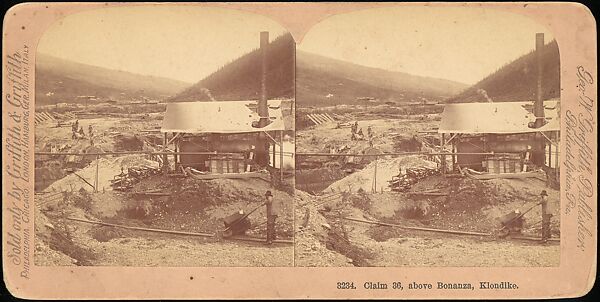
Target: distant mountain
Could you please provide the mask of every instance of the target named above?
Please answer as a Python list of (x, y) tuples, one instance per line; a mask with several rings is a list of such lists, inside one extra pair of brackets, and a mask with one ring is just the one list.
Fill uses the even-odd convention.
[[(173, 102), (194, 101), (209, 101), (214, 100), (218, 101), (239, 100), (258, 99), (261, 94), (261, 81), (262, 59), (261, 50), (257, 48), (225, 65), (210, 75), (168, 100)], [(267, 48), (267, 95), (269, 99), (276, 98), (292, 98), (294, 94), (294, 66), (295, 43), (291, 34), (285, 34), (273, 40)]]
[(322, 106), (340, 104), (354, 104), (370, 100), (377, 101), (410, 102), (428, 100), (440, 101), (458, 93), (468, 86), (464, 84), (448, 80), (413, 75), (405, 73), (363, 66), (298, 50), (296, 62), (297, 67), (296, 92), (297, 104), (302, 105), (311, 105)]
[(163, 99), (173, 95), (189, 86), (191, 84), (175, 80), (159, 77), (141, 75), (128, 72), (108, 69), (57, 58), (49, 55), (38, 53), (36, 57), (36, 105), (54, 104), (58, 102), (71, 103), (85, 102), (85, 100), (77, 96), (93, 96), (99, 98), (127, 99), (145, 97), (157, 99)]
[[(532, 100), (536, 98), (537, 88), (537, 57), (535, 51), (532, 51), (527, 54), (520, 57), (502, 67), (498, 70), (466, 90), (446, 101), (450, 103), (477, 102), (488, 102), (485, 94), (494, 102), (500, 102)], [(543, 99), (560, 98), (560, 61), (559, 50), (556, 41), (552, 41), (542, 48), (542, 64), (543, 68), (542, 81), (542, 91)]]

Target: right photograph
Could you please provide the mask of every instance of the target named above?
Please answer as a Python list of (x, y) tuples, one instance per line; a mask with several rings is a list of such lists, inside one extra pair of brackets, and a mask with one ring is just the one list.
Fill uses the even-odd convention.
[(527, 16), (489, 9), (446, 7), (392, 7), (381, 9), (371, 9), (332, 16), (315, 25), (297, 45), (296, 60), (295, 266), (518, 267), (539, 267), (558, 266), (560, 261), (560, 63), (559, 48), (550, 31)]

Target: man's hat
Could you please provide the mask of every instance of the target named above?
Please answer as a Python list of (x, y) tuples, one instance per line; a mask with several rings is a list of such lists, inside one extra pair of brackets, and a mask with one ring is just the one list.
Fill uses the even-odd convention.
[(541, 193), (542, 196), (548, 196), (547, 192), (545, 191), (547, 190), (542, 190)]
[(269, 197), (273, 197), (273, 196), (270, 190), (266, 191), (266, 192), (265, 196), (267, 197), (271, 196)]

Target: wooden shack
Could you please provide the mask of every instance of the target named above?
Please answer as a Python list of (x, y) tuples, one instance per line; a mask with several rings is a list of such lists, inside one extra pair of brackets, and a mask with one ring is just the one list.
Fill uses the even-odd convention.
[(559, 99), (544, 101), (544, 121), (542, 127), (534, 128), (535, 117), (532, 112), (533, 101), (492, 103), (461, 103), (445, 105), (440, 126), (438, 131), (441, 135), (441, 146), (446, 147), (450, 146), (452, 151), (451, 160), (453, 171), (460, 167), (494, 174), (524, 172), (532, 164), (558, 175), (560, 134), (559, 105)]

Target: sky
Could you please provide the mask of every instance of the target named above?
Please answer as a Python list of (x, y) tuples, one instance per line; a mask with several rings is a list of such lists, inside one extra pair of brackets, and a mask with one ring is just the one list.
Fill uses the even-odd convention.
[(144, 7), (122, 7), (98, 9), (69, 15), (53, 24), (43, 35), (38, 46), (38, 52), (81, 63), (146, 75), (165, 77), (191, 83), (197, 82), (227, 63), (254, 49), (259, 47), (259, 31), (270, 31), (270, 41), (287, 32), (279, 24), (264, 16), (228, 9), (199, 7), (153, 6)]
[(551, 42), (553, 35), (544, 27), (527, 17), (517, 14), (482, 8), (399, 7), (397, 8), (371, 9), (333, 16), (322, 21), (310, 29), (298, 46), (299, 50), (310, 52), (366, 66), (419, 75), (446, 79), (469, 84), (474, 84), (504, 65), (535, 48), (535, 33), (540, 32), (545, 33), (545, 43)]

